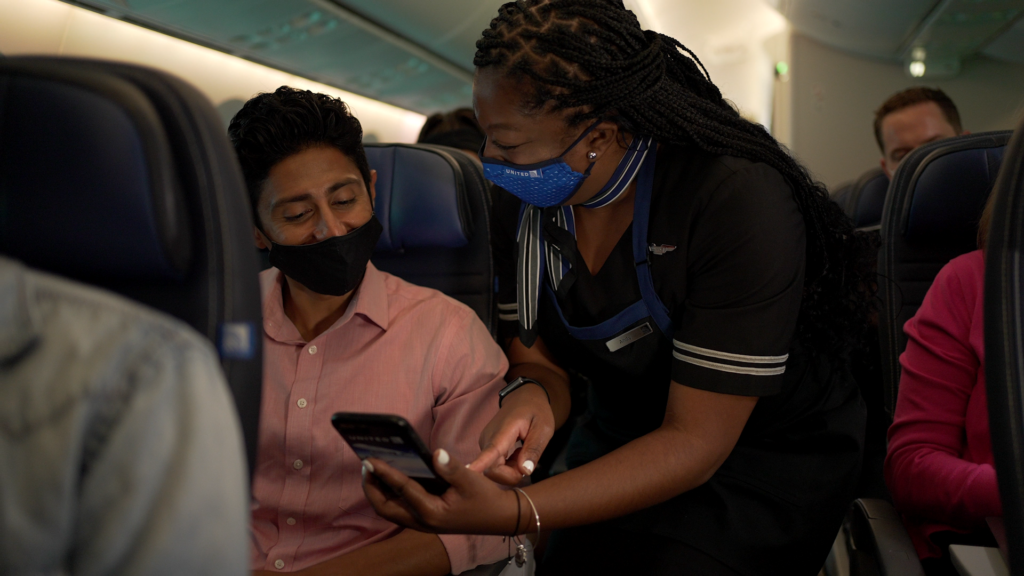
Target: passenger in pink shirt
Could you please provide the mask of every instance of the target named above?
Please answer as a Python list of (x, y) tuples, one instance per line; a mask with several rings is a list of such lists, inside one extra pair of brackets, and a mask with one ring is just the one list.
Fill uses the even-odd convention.
[(439, 292), (412, 285), (378, 270), (368, 261), (382, 229), (373, 212), (375, 172), (369, 169), (361, 143), (361, 127), (341, 100), (284, 87), (271, 94), (261, 94), (249, 101), (231, 122), (229, 133), (242, 166), (254, 208), (256, 245), (270, 250), (271, 268), (261, 274), (264, 326), (264, 378), (257, 467), (253, 481), (251, 562), (253, 570), (310, 574), (449, 574), (504, 559), (508, 546), (501, 537), (427, 534), (401, 528), (375, 514), (361, 489), (361, 462), (331, 426), (330, 416), (338, 411), (389, 413), (405, 416), (431, 449), (443, 448), (467, 462), (478, 456), (481, 432), (498, 410), (498, 397), (509, 363), (473, 311)]
[[(983, 314), (984, 306), (984, 253), (979, 249), (951, 260), (938, 274), (916, 315), (904, 327), (909, 342), (901, 358), (902, 372), (884, 472), (893, 499), (928, 574), (956, 573), (948, 558), (948, 544), (958, 542), (994, 545), (984, 519), (1003, 516), (990, 439), (985, 378)], [(979, 245), (984, 247), (991, 201), (980, 226)]]

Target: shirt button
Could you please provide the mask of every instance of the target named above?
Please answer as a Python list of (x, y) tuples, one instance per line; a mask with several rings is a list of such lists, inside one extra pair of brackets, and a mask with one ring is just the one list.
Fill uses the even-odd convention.
[(314, 355), (317, 353), (317, 348), (314, 344), (314, 346), (310, 346), (308, 350), (309, 354)]
[(303, 463), (300, 459), (298, 459), (294, 461), (293, 466), (296, 470), (298, 470), (302, 468), (304, 464)]
[(274, 566), (279, 570), (284, 568), (285, 564), (285, 562), (281, 559), (279, 559), (275, 561)]
[(307, 405), (307, 400), (303, 398), (299, 398), (297, 402), (297, 406), (301, 409), (301, 408), (305, 408)]
[(295, 525), (296, 523), (296, 522), (295, 518), (289, 517), (286, 521), (288, 525)]

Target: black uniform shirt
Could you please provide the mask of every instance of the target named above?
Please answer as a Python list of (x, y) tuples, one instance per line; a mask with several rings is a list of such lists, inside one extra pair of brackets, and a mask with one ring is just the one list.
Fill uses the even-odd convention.
[[(794, 337), (802, 297), (806, 251), (805, 226), (789, 185), (776, 169), (739, 158), (708, 155), (690, 147), (662, 144), (658, 151), (647, 244), (660, 248), (649, 256), (655, 291), (669, 312), (675, 330), (670, 339), (656, 331), (616, 352), (608, 352), (601, 342), (586, 344), (573, 339), (562, 326), (548, 291), (542, 291), (537, 331), (562, 367), (584, 374), (591, 382), (587, 422), (575, 431), (566, 460), (571, 467), (582, 465), (658, 427), (663, 421), (670, 382), (713, 392), (760, 397), (735, 450), (707, 485), (635, 516), (635, 525), (683, 540), (737, 566), (752, 566), (760, 560), (743, 552), (744, 542), (761, 547), (777, 539), (780, 559), (837, 528), (858, 466), (864, 412), (849, 372), (835, 369), (826, 357), (804, 353)], [(558, 303), (570, 324), (579, 327), (594, 326), (641, 299), (632, 250), (632, 225), (594, 277), (576, 251), (576, 279)], [(499, 190), (494, 216), (494, 255), (499, 278), (500, 332), (503, 337), (516, 336), (516, 237), (521, 201)], [(743, 534), (741, 525), (758, 526), (757, 534)], [(765, 541), (764, 530), (779, 529)], [(794, 516), (793, 506), (805, 511)]]
[[(805, 254), (804, 224), (788, 185), (778, 172), (766, 165), (729, 157), (713, 157), (680, 146), (662, 145), (658, 153), (647, 243), (658, 248), (649, 255), (656, 292), (669, 311), (675, 329), (670, 355), (657, 361), (669, 369), (666, 378), (691, 387), (723, 393), (759, 396), (777, 395), (784, 387), (783, 376), (801, 303)], [(559, 303), (569, 323), (579, 327), (597, 325), (641, 298), (632, 255), (632, 226), (628, 228), (596, 276), (592, 276), (579, 256), (575, 282)], [(502, 193), (497, 208), (495, 255), (499, 277), (499, 303), (505, 304), (503, 318), (510, 318), (507, 305), (515, 303), (516, 228), (519, 215), (519, 200)], [(516, 321), (501, 321), (503, 335), (515, 335)], [(542, 339), (549, 335), (541, 322)], [(587, 373), (586, 367), (571, 367)]]

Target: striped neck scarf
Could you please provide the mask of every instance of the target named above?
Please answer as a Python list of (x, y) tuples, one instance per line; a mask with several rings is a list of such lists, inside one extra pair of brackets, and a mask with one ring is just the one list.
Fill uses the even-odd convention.
[[(517, 305), (520, 340), (529, 348), (536, 339), (536, 325), (543, 272), (545, 268), (551, 287), (560, 297), (565, 295), (575, 279), (575, 223), (571, 206), (557, 206), (545, 209), (524, 203), (518, 230)], [(608, 183), (596, 196), (581, 204), (586, 208), (593, 209), (609, 205), (621, 197), (633, 182), (652, 147), (653, 139), (649, 136), (635, 136)]]

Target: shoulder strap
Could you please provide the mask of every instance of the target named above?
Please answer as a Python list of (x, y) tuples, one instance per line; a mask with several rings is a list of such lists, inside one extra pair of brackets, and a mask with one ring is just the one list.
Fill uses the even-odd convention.
[(639, 287), (643, 301), (655, 322), (665, 337), (671, 339), (674, 334), (674, 328), (667, 309), (656, 293), (651, 275), (648, 244), (648, 232), (655, 171), (656, 154), (652, 154), (644, 163), (638, 176), (634, 207), (633, 236), (633, 251)]

